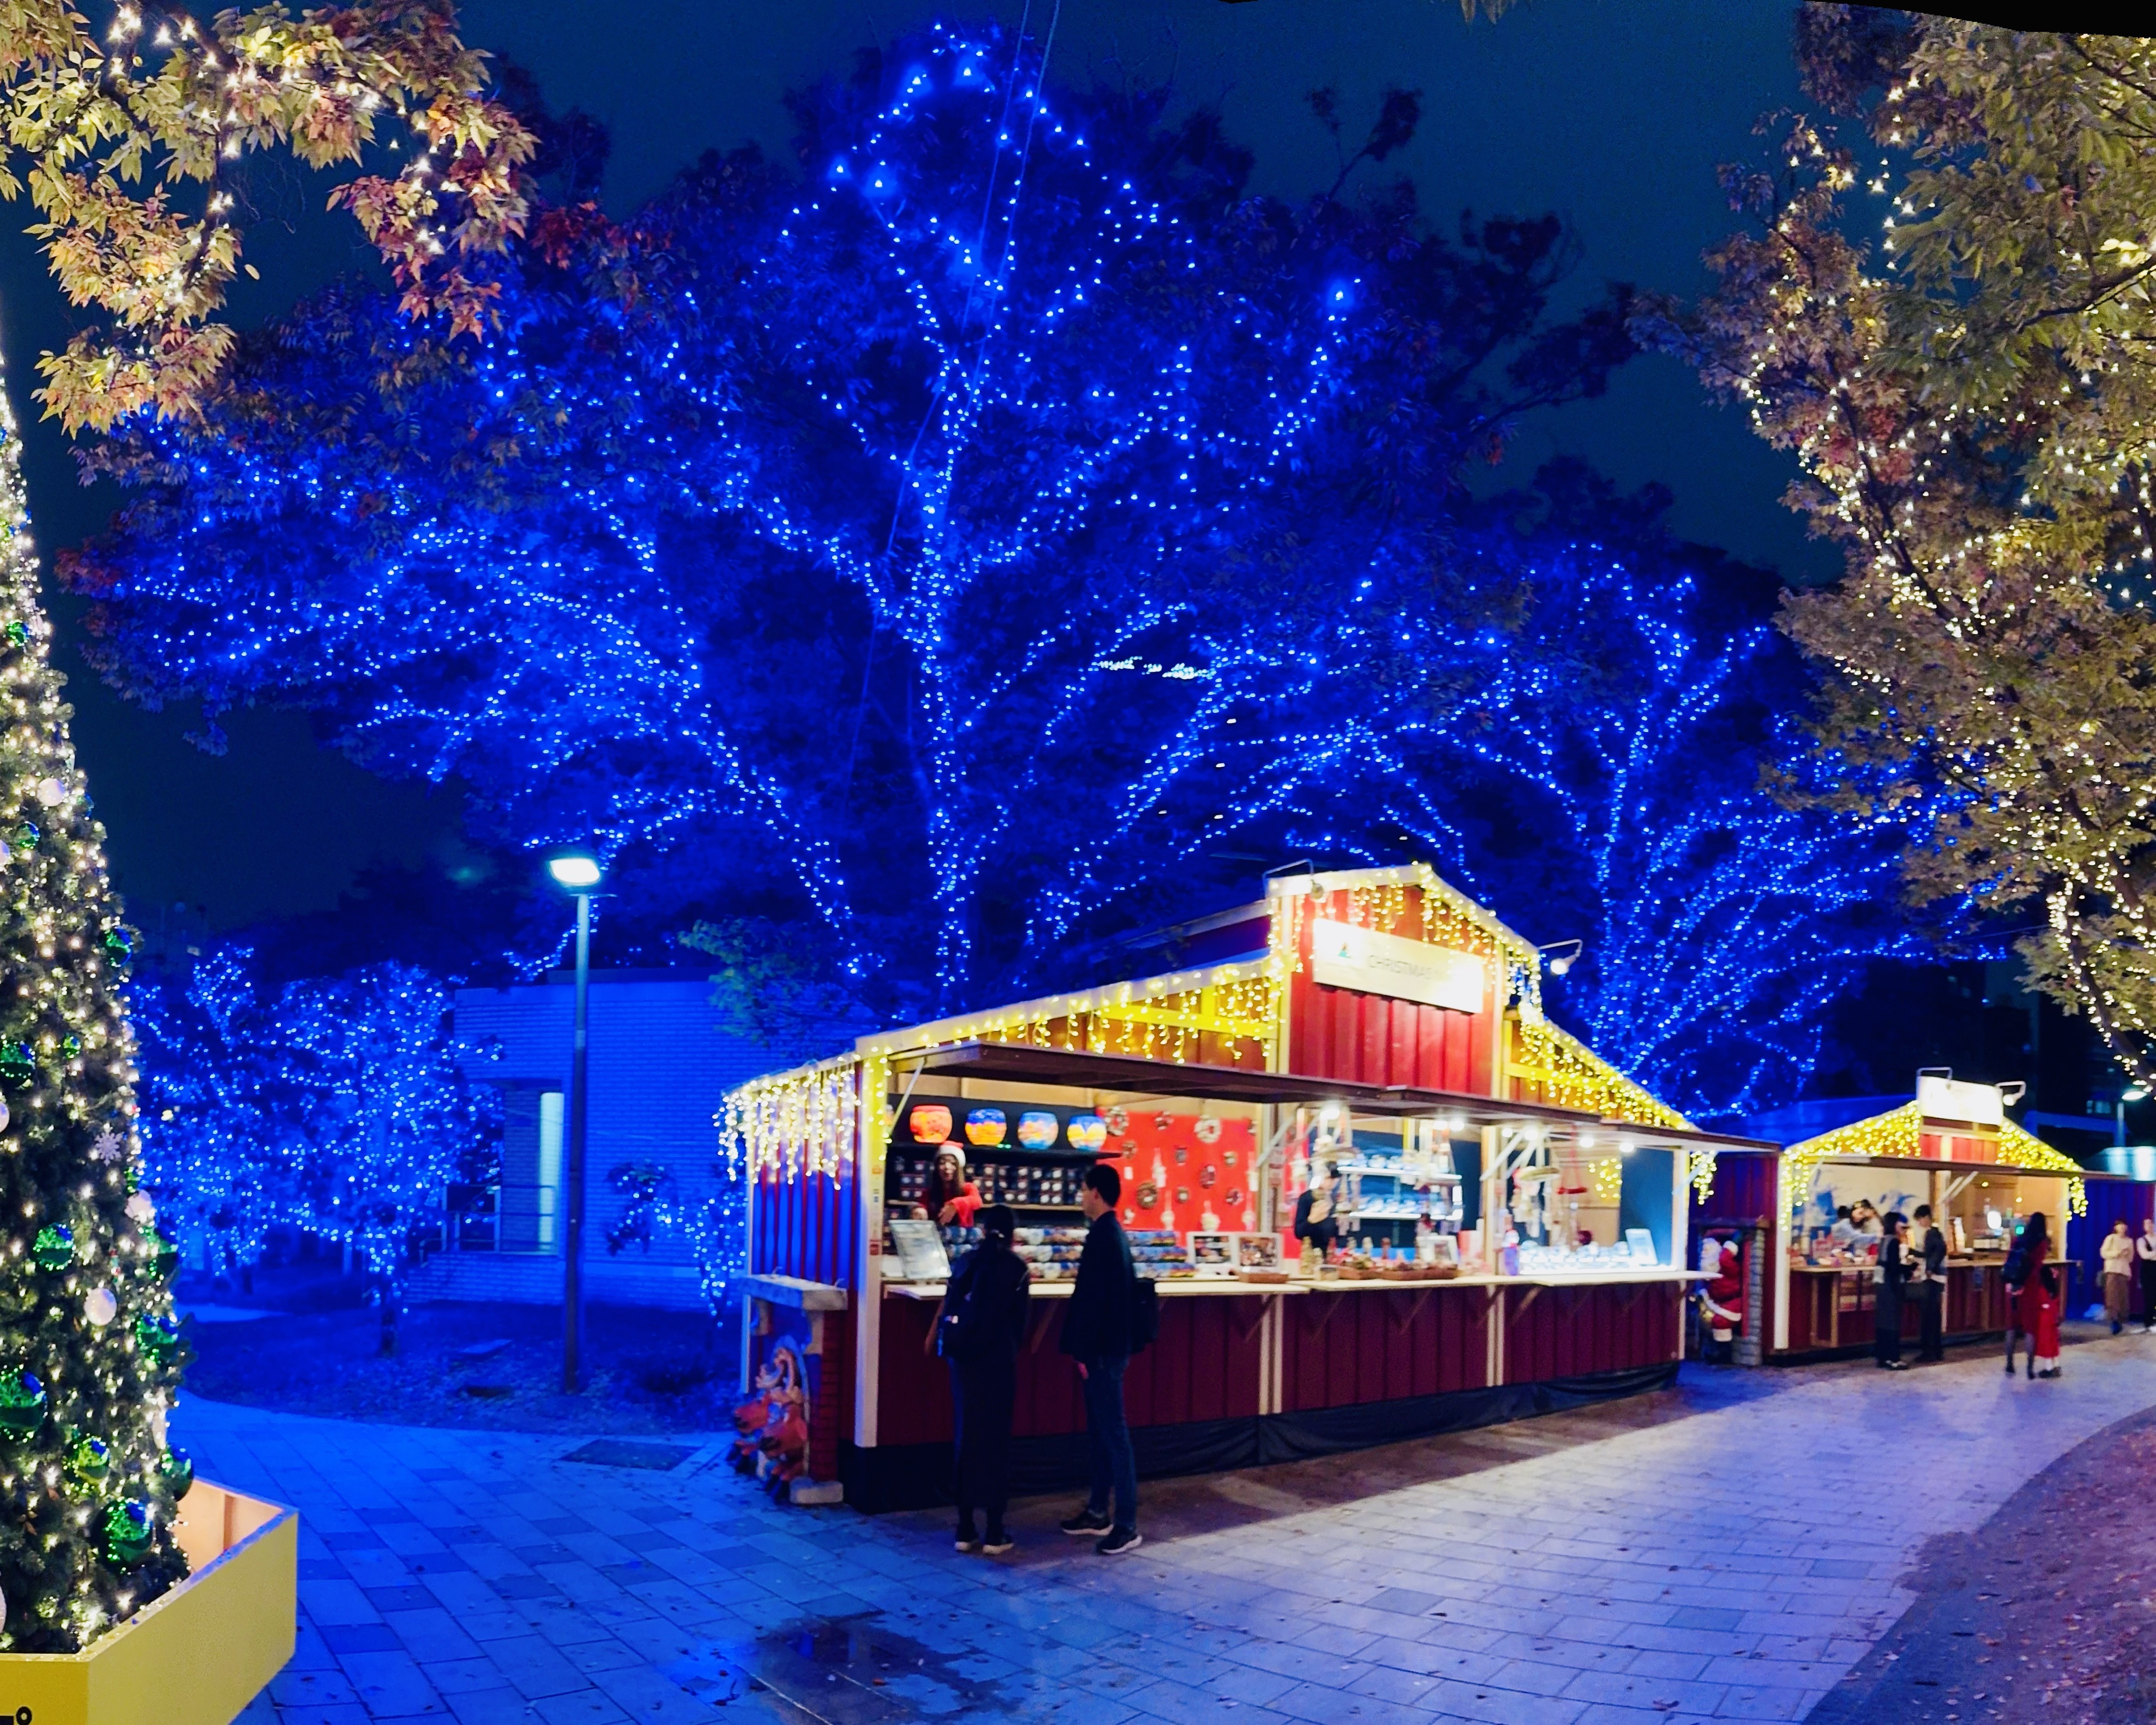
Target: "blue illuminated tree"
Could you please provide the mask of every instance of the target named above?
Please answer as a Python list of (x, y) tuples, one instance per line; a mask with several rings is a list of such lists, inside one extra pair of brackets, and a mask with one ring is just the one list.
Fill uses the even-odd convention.
[(931, 33), (798, 100), (804, 184), (747, 157), (709, 160), (625, 228), (584, 208), (552, 213), (500, 273), (502, 336), (471, 352), (414, 331), (380, 295), (340, 290), (249, 351), (202, 425), (139, 429), (99, 464), (141, 488), (118, 540), (74, 564), (107, 675), (138, 696), (304, 706), (347, 750), (385, 771), (459, 777), (490, 834), (518, 845), (596, 837), (613, 854), (621, 900), (676, 919), (723, 904), (821, 932), (820, 963), (884, 1016), (957, 1006), (1042, 976), (1072, 944), (1218, 891), (1239, 818), (1353, 801), (1401, 725), (1441, 729), (1496, 614), (1447, 553), (1464, 465), (1495, 458), (1519, 413), (1596, 389), (1629, 349), (1615, 300), (1559, 326), (1544, 314), (1570, 253), (1557, 222), (1489, 222), (1434, 234), (1404, 193), (1294, 207), (1244, 193), (1247, 162), (1204, 114), (1172, 126), (1162, 94), (1043, 95), (1034, 49), (995, 32)]
[(1541, 475), (1549, 518), (1526, 533), (1481, 537), (1475, 547), (1517, 596), (1517, 642), (1473, 696), (1477, 721), (1453, 726), (1435, 753), (1404, 758), (1402, 770), (1431, 789), (1432, 823), (1417, 836), (1469, 886), (1541, 940), (1581, 940), (1583, 948), (1548, 993), (1554, 1011), (1594, 1050), (1676, 1106), (1700, 1117), (1747, 1114), (1796, 1099), (1814, 1069), (1833, 1004), (1879, 959), (1917, 957), (1917, 945), (1896, 911), (1897, 829), (1848, 820), (1786, 793), (1813, 759), (1795, 726), (1806, 685), (1794, 653), (1768, 622), (1775, 583), (1714, 553), (1672, 544), (1660, 528), (1666, 494), (1622, 501), (1578, 470), (1559, 465)]
[(249, 949), (228, 944), (206, 955), (183, 983), (143, 979), (128, 990), (143, 1070), (141, 1124), (146, 1187), (156, 1202), (160, 1228), (181, 1251), (182, 1263), (208, 1271), (244, 1267), (258, 1262), (283, 1189), (290, 1183), (294, 1142), (280, 1107), (283, 1072), (272, 1018), (258, 1003)]
[(208, 955), (182, 984), (144, 985), (136, 995), (145, 1027), (145, 1157), (161, 1214), (181, 1229), (189, 1255), (217, 1265), (253, 1261), (270, 1228), (282, 1224), (352, 1250), (381, 1300), (384, 1351), (393, 1351), (403, 1275), (418, 1245), (442, 1222), (449, 1185), (489, 1181), (498, 1143), (497, 1096), (482, 1077), (490, 1051), (460, 1044), (452, 1034), (448, 992), (440, 979), (415, 967), (388, 963), (264, 991), (250, 949), (228, 946)]

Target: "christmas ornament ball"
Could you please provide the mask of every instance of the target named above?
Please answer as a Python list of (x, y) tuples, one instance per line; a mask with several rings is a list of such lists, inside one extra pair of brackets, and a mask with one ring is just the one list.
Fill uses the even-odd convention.
[(40, 805), (48, 808), (54, 807), (65, 799), (67, 792), (64, 783), (56, 777), (48, 777), (39, 781), (34, 788), (34, 794)]
[(74, 1260), (74, 1242), (71, 1230), (64, 1224), (48, 1224), (39, 1230), (33, 1241), (31, 1255), (39, 1269), (49, 1273), (59, 1273), (67, 1269)]
[(91, 1291), (85, 1298), (84, 1311), (87, 1321), (95, 1327), (102, 1327), (110, 1323), (116, 1316), (118, 1308), (116, 1297), (109, 1287), (100, 1286)]
[(157, 1465), (159, 1479), (172, 1500), (176, 1502), (185, 1497), (194, 1480), (194, 1466), (187, 1451), (177, 1446), (167, 1449)]
[(153, 1529), (146, 1505), (134, 1498), (111, 1504), (107, 1509), (105, 1522), (105, 1553), (108, 1561), (119, 1567), (131, 1566), (146, 1556), (152, 1543)]
[(43, 1423), (47, 1406), (47, 1396), (39, 1378), (28, 1371), (16, 1370), (0, 1374), (0, 1438), (19, 1441), (33, 1436)]
[(134, 1332), (138, 1349), (158, 1365), (168, 1363), (177, 1351), (179, 1342), (178, 1332), (168, 1318), (145, 1313), (136, 1320)]

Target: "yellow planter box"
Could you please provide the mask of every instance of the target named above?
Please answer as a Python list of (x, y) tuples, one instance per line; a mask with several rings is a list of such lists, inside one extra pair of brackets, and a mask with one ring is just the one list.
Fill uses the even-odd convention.
[(182, 1502), (176, 1532), (192, 1568), (188, 1579), (76, 1655), (0, 1654), (0, 1722), (28, 1718), (42, 1725), (229, 1725), (290, 1657), (295, 1643), (298, 1512), (198, 1480)]

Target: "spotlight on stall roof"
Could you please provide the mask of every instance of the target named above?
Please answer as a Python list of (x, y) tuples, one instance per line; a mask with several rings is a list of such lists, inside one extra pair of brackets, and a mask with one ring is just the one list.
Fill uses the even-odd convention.
[(602, 867), (594, 857), (584, 853), (565, 853), (548, 859), (547, 867), (548, 874), (558, 886), (572, 891), (587, 891), (598, 885), (603, 875)]

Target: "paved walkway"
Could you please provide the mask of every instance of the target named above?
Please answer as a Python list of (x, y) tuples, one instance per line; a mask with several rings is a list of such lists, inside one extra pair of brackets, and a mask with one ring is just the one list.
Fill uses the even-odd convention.
[(293, 1663), (248, 1716), (252, 1725), (360, 1725), (421, 1717), (467, 1725), (636, 1721), (859, 1725), (945, 1717), (1050, 1721), (1453, 1719), (1557, 1725), (1803, 1717), (1906, 1606), (1898, 1578), (1927, 1537), (1979, 1524), (2030, 1476), (2116, 1420), (2156, 1404), (2156, 1339), (2132, 1336), (2072, 1348), (2058, 1383), (2007, 1379), (1991, 1356), (1892, 1377), (1859, 1366), (1722, 1378), (1702, 1389), (1353, 1457), (1149, 1490), (1142, 1552), (1107, 1561), (1052, 1532), (1061, 1502), (1025, 1506), (1015, 1559), (960, 1558), (942, 1518), (776, 1508), (701, 1448), (667, 1471), (564, 1461), (582, 1440), (355, 1425), (192, 1401), (178, 1422), (205, 1475), (297, 1504), (303, 1513), (300, 1643)]

